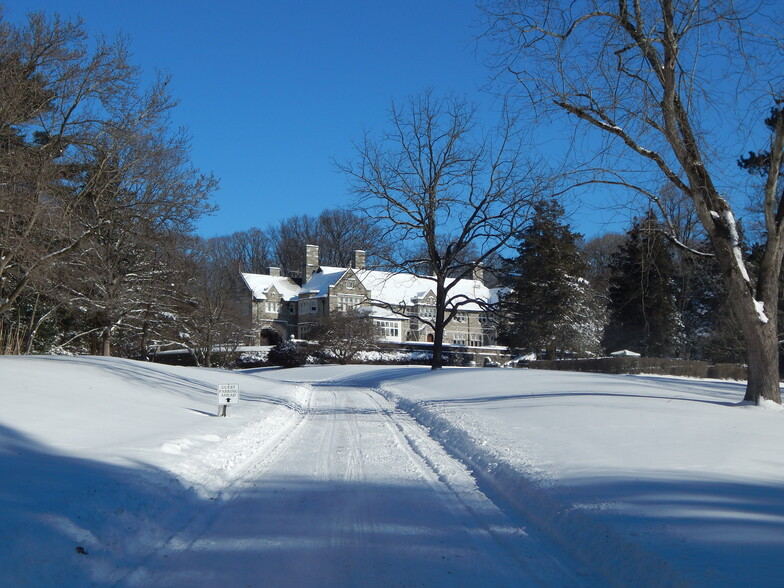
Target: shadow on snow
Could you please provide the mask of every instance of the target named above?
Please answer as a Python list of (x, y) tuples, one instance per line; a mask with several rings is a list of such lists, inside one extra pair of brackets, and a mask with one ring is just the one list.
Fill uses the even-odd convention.
[(434, 498), (428, 484), (408, 486), (365, 482), (351, 479), (327, 480), (293, 475), (284, 479), (263, 479), (255, 485), (238, 490), (232, 500), (199, 496), (193, 489), (185, 488), (167, 472), (141, 464), (115, 465), (59, 454), (8, 427), (0, 427), (0, 584), (4, 586), (231, 586), (375, 586), (382, 585), (478, 586), (507, 585), (508, 570), (477, 564), (472, 550), (454, 538), (462, 533), (469, 538), (482, 531), (475, 520), (463, 520)]

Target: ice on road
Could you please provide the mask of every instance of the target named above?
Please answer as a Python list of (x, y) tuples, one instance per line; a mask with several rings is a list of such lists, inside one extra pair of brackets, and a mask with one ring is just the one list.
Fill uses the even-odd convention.
[(446, 454), (421, 426), (369, 388), (312, 384), (304, 409), (293, 413), (287, 427), (264, 443), (241, 475), (198, 512), (190, 522), (117, 583), (128, 586), (285, 586), (289, 587), (332, 586), (587, 586), (587, 577), (578, 578), (559, 550), (528, 534), (522, 521), (510, 519), (478, 490), (468, 470)]

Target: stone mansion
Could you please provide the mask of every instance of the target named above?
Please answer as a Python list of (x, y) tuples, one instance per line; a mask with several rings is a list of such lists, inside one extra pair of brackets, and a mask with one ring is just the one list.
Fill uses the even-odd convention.
[[(253, 344), (268, 344), (279, 337), (306, 339), (310, 328), (333, 311), (344, 311), (356, 307), (367, 307), (385, 342), (433, 342), (433, 331), (423, 320), (435, 317), (435, 284), (432, 279), (412, 274), (369, 270), (365, 268), (365, 251), (354, 251), (352, 266), (347, 268), (319, 266), (319, 248), (315, 245), (307, 245), (301, 284), (282, 274), (278, 268), (269, 268), (269, 274), (240, 274), (247, 289), (243, 294), (243, 307), (253, 334)], [(480, 270), (474, 272), (473, 279), (461, 279), (450, 292), (450, 299), (473, 300), (460, 306), (459, 311), (445, 329), (444, 343), (462, 346), (491, 346), (496, 344), (496, 325), (488, 311), (497, 302), (498, 290), (485, 287)]]

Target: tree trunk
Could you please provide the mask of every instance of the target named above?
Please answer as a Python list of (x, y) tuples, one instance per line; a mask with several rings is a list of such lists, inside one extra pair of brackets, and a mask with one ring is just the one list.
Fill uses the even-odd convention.
[(762, 323), (758, 316), (745, 316), (740, 320), (743, 327), (747, 358), (748, 372), (747, 386), (744, 400), (759, 404), (762, 398), (781, 404), (781, 399), (779, 373), (779, 346), (775, 314), (775, 308), (770, 313), (769, 323)]
[(101, 355), (105, 357), (111, 356), (111, 327), (105, 327), (102, 332), (102, 350)]
[(445, 325), (446, 305), (446, 293), (444, 284), (444, 280), (439, 278), (436, 284), (436, 314), (434, 327), (433, 350), (433, 354), (431, 366), (431, 370), (437, 370), (443, 368), (443, 359), (442, 354)]
[(439, 313), (437, 309), (437, 315), (434, 330), (432, 353), (433, 353), (431, 368), (433, 370), (437, 370), (443, 368), (443, 360), (442, 355), (444, 331), (443, 318), (443, 313), (441, 313), (441, 320), (437, 319)]
[(24, 335), (22, 342), (22, 348), (19, 352), (26, 355), (30, 354), (38, 324), (36, 320), (36, 314), (40, 297), (40, 295), (36, 293), (35, 301), (33, 305), (33, 309), (27, 330)]
[[(150, 324), (146, 314), (142, 329), (142, 335), (140, 340), (139, 351), (139, 356), (141, 360), (145, 361), (149, 360), (148, 348), (149, 336), (149, 328)], [(149, 305), (147, 311), (149, 312)]]
[(210, 368), (212, 367), (212, 332), (210, 331), (207, 338), (204, 352), (203, 357), (203, 362), (205, 367)]
[(773, 243), (769, 242), (758, 269), (756, 287), (751, 286), (742, 262), (737, 261), (740, 257), (736, 239), (727, 240), (720, 233), (714, 241), (714, 248), (727, 288), (727, 296), (734, 314), (739, 323), (745, 345), (748, 370), (747, 386), (744, 400), (758, 404), (764, 399), (781, 404), (779, 372), (779, 347), (777, 323), (781, 254)]

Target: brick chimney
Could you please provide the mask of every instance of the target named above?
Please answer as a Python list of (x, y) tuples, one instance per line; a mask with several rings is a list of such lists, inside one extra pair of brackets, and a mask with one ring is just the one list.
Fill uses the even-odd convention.
[(353, 253), (353, 269), (365, 269), (366, 261), (366, 252), (363, 250), (355, 250)]
[(303, 273), (303, 284), (309, 280), (314, 272), (319, 268), (319, 246), (317, 245), (307, 244), (305, 254), (305, 263)]

